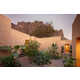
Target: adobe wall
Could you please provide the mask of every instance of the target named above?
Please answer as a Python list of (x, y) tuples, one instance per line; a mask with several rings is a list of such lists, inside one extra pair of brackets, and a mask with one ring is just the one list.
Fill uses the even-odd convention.
[(36, 40), (40, 43), (40, 49), (45, 49), (51, 46), (51, 44), (55, 42), (56, 44), (56, 42), (61, 40), (61, 37), (59, 36), (55, 37), (51, 37), (47, 38), (33, 38)]
[(3, 15), (0, 15), (0, 45), (10, 45), (10, 38), (8, 38), (12, 36), (10, 34), (11, 32), (11, 28), (10, 30), (11, 23), (10, 25), (11, 20), (7, 17)]
[(76, 40), (79, 36), (80, 38), (80, 15), (77, 15), (72, 25), (72, 53), (73, 57), (76, 57)]
[(59, 40), (61, 41), (57, 41), (57, 46), (58, 44), (59, 51), (61, 51), (61, 47), (64, 46), (65, 46), (65, 44), (73, 45), (72, 44), (72, 40)]

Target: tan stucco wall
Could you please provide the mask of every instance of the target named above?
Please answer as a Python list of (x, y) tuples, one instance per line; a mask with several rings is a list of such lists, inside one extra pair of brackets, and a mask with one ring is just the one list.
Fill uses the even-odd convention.
[(73, 57), (76, 57), (76, 41), (79, 36), (80, 38), (80, 15), (77, 15), (72, 25), (72, 53)]
[(72, 40), (59, 40), (61, 41), (57, 41), (57, 46), (58, 44), (59, 51), (61, 51), (61, 47), (64, 46), (65, 48), (65, 44), (73, 45), (72, 44)]
[(10, 44), (9, 40), (10, 42), (9, 37), (11, 36), (10, 34), (11, 28), (10, 30), (11, 23), (10, 25), (11, 20), (7, 17), (3, 15), (0, 15), (0, 45), (9, 45)]

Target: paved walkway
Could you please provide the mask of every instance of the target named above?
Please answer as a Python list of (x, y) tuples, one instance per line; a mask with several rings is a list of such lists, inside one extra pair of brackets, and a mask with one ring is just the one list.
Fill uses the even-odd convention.
[[(24, 67), (38, 67), (40, 66), (35, 65), (37, 64), (32, 64), (27, 56), (23, 57), (18, 58), (18, 59), (20, 62), (23, 68)], [(60, 60), (51, 60), (51, 64), (45, 65), (40, 67), (43, 67), (63, 67), (62, 59), (58, 59)]]
[(58, 59), (60, 60), (51, 60), (51, 64), (49, 64), (49, 67), (64, 67), (63, 62), (62, 64), (62, 59)]

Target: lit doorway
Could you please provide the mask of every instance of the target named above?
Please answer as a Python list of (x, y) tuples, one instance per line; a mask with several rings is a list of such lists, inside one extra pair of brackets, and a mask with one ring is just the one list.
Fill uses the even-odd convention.
[(76, 43), (76, 66), (79, 67), (80, 67), (80, 38), (77, 38)]
[(68, 54), (69, 54), (70, 50), (70, 44), (65, 44), (64, 49), (65, 53)]

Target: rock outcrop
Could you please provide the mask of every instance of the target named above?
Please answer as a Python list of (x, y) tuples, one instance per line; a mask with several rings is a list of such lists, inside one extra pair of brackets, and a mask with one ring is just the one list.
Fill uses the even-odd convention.
[[(55, 30), (51, 24), (47, 24), (42, 22), (42, 21), (34, 21), (34, 22), (18, 22), (17, 24), (12, 23), (12, 28), (13, 28), (17, 30), (22, 32), (31, 35), (31, 36), (36, 36), (36, 37), (39, 37), (42, 38), (42, 37), (53, 37), (53, 36), (61, 36), (61, 38), (62, 40), (66, 40), (66, 38), (64, 37), (64, 34), (62, 29), (61, 30)], [(42, 31), (40, 32), (40, 30)], [(39, 31), (38, 30), (39, 30)], [(44, 31), (43, 30), (44, 30)], [(37, 31), (37, 32), (36, 32)], [(43, 32), (42, 32), (43, 31)]]

